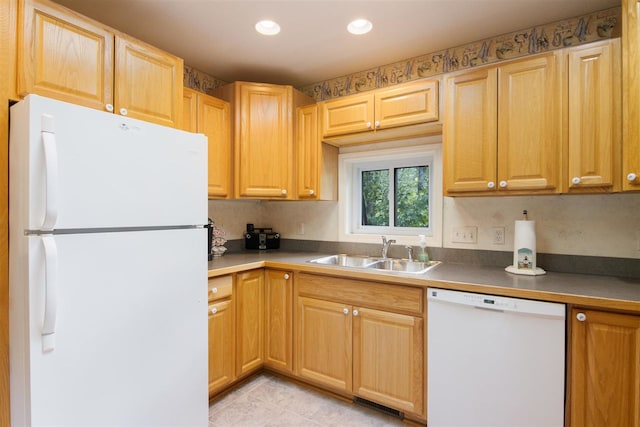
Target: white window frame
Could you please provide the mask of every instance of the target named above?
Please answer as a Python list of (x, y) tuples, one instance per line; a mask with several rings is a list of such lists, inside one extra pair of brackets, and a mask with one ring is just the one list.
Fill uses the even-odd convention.
[[(425, 234), (427, 238), (427, 245), (433, 247), (442, 247), (442, 166), (441, 143), (415, 145), (407, 147), (340, 153), (339, 161), (339, 241), (369, 243), (381, 243), (381, 235), (395, 239), (397, 244), (417, 246), (418, 242), (418, 234)], [(404, 228), (360, 226), (361, 218), (360, 182), (362, 170), (381, 169), (410, 165), (415, 167), (417, 159), (422, 160), (421, 164), (428, 164), (430, 177), (429, 182), (429, 229), (417, 228)], [(391, 175), (389, 181), (394, 181)]]

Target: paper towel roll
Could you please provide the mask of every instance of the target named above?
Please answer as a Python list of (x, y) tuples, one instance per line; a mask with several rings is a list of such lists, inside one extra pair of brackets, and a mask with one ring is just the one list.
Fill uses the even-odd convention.
[(506, 268), (507, 271), (511, 273), (532, 275), (545, 274), (545, 271), (538, 267), (536, 263), (536, 246), (535, 221), (523, 220), (515, 220), (514, 246), (513, 265)]

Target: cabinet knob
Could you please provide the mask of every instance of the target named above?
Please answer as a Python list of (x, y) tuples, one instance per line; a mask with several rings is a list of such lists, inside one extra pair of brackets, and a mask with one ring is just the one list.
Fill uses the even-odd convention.
[(506, 188), (508, 184), (507, 185), (507, 181), (503, 181), (505, 180), (501, 181), (500, 182), (499, 184), (501, 188)]
[(286, 195), (287, 194), (287, 190), (286, 189), (282, 189), (281, 192), (282, 195)]
[(374, 124), (376, 129), (377, 128), (380, 126), (380, 121), (376, 120)]
[(627, 180), (630, 182), (632, 182), (636, 180), (637, 179), (637, 175), (634, 173), (629, 173), (627, 176)]
[(212, 288), (210, 291), (212, 294), (217, 294), (218, 290), (217, 287)]
[(349, 309), (347, 308), (343, 308), (343, 312), (345, 315), (349, 314)]
[(586, 320), (586, 315), (583, 313), (577, 313), (576, 318), (578, 321), (583, 322)]
[(371, 122), (367, 122), (366, 125), (366, 126), (369, 130), (371, 127)]
[(359, 313), (357, 309), (354, 309), (353, 312), (353, 316), (358, 316)]
[(487, 183), (487, 187), (490, 189), (496, 188), (495, 187), (495, 182), (491, 181)]
[(314, 195), (315, 193), (316, 192), (312, 189), (310, 189), (309, 192), (310, 195)]
[(287, 280), (290, 278), (290, 275), (285, 273), (284, 275), (284, 279)]
[(128, 112), (129, 111), (125, 108), (120, 108), (119, 112), (120, 112), (121, 115), (126, 116), (127, 116)]
[(217, 307), (216, 309), (215, 307), (210, 310), (210, 311), (212, 314), (216, 314), (217, 312)]
[(106, 104), (105, 107), (106, 111), (111, 112), (115, 111), (114, 110), (114, 106), (111, 104)]
[(574, 185), (580, 184), (581, 180), (579, 177), (573, 177), (571, 181)]

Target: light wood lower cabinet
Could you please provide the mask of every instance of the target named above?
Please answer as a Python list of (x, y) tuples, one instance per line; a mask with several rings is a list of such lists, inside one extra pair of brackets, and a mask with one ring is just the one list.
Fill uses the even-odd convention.
[(571, 426), (580, 427), (640, 427), (640, 316), (588, 310), (572, 309), (571, 314), (571, 395), (570, 414)]
[(236, 302), (236, 376), (242, 377), (262, 367), (264, 359), (264, 276), (263, 269), (258, 269), (236, 274), (235, 298)]
[(208, 374), (209, 394), (211, 395), (222, 389), (226, 386), (232, 383), (235, 378), (234, 371), (235, 357), (234, 359), (235, 339), (234, 316), (232, 300), (228, 300), (209, 304), (209, 324), (208, 328), (209, 332), (208, 339), (209, 357)]
[(292, 329), (293, 289), (293, 273), (289, 271), (266, 269), (264, 273), (265, 281), (265, 366), (289, 373), (293, 371)]
[(296, 366), (295, 371), (298, 376), (337, 391), (352, 394), (421, 418), (426, 417), (425, 380), (425, 351), (423, 299), (422, 289), (388, 284), (371, 283), (356, 280), (317, 276), (302, 273), (296, 276), (296, 338), (295, 342)]

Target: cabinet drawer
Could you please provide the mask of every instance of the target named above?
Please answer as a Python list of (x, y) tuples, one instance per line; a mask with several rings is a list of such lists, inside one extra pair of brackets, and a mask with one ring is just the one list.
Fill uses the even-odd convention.
[(298, 295), (310, 296), (326, 300), (333, 300), (354, 305), (412, 314), (423, 315), (424, 299), (423, 289), (414, 287), (391, 284), (316, 275), (304, 273), (298, 273), (295, 281), (298, 291)]
[(225, 276), (210, 278), (208, 281), (208, 297), (209, 301), (213, 301), (222, 299), (231, 296), (232, 292), (232, 275), (227, 275)]

